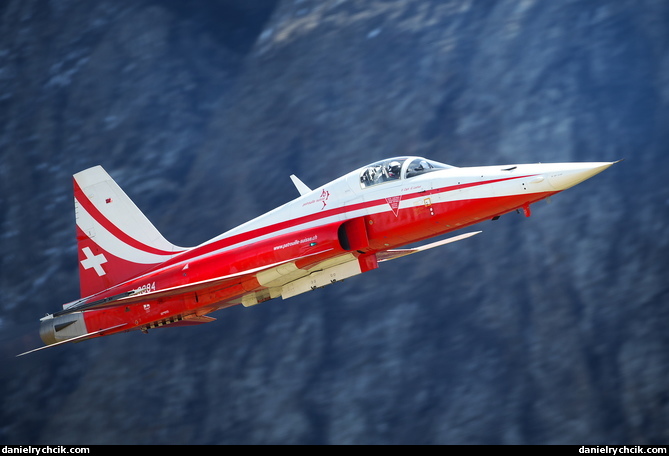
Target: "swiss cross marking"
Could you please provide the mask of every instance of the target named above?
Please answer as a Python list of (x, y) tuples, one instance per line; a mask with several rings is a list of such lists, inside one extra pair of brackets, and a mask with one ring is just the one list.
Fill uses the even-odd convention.
[(106, 272), (101, 265), (108, 261), (102, 253), (95, 256), (89, 247), (83, 247), (82, 251), (86, 257), (86, 259), (82, 260), (81, 263), (85, 270), (93, 268), (98, 276), (102, 276), (106, 274)]

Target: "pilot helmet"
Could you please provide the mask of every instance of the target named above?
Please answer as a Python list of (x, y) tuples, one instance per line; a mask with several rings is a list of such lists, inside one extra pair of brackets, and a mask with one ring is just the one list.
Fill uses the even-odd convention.
[(387, 168), (389, 172), (392, 175), (399, 176), (401, 169), (401, 163), (398, 161), (393, 161), (391, 162), (390, 162)]

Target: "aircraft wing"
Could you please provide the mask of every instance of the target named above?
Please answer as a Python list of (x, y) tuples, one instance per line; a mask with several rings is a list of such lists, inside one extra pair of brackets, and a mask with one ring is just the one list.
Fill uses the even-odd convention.
[(107, 332), (127, 325), (127, 322), (122, 324), (116, 325), (111, 327), (96, 331), (85, 334), (69, 339), (53, 343), (53, 344), (43, 346), (17, 355), (17, 357), (22, 356), (45, 349), (50, 348), (68, 343), (81, 341), (97, 335), (103, 335)]
[[(299, 260), (324, 253), (326, 252), (319, 252), (268, 265), (206, 280), (172, 287), (149, 292), (138, 292), (133, 290), (97, 300), (86, 298), (75, 302), (61, 310), (54, 313), (54, 317), (80, 311), (132, 304), (149, 300), (154, 300), (187, 293), (191, 293), (207, 289), (221, 290), (239, 284), (245, 279), (256, 277), (260, 280), (262, 286), (271, 286), (272, 279), (277, 279), (281, 285), (287, 283), (291, 280), (286, 276), (279, 278), (281, 274), (276, 275), (274, 272), (281, 269), (292, 272), (296, 269), (299, 274), (294, 278), (300, 278), (317, 270), (324, 269), (328, 267), (343, 267), (335, 263), (327, 265), (328, 261), (307, 271), (298, 270), (293, 264)], [(378, 262), (384, 262), (464, 239), (482, 232), (477, 231), (456, 236), (415, 248), (403, 249), (393, 249), (376, 253)], [(285, 297), (293, 294), (288, 292)], [(230, 300), (236, 297), (231, 295)], [(342, 260), (346, 256), (341, 256)]]
[(475, 231), (452, 237), (439, 241), (424, 245), (419, 247), (406, 249), (394, 249), (376, 253), (379, 262), (387, 261), (430, 249), (436, 247), (461, 240), (471, 237), (482, 232), (483, 231)]
[(60, 311), (55, 312), (52, 316), (58, 316), (80, 311), (133, 304), (139, 302), (158, 299), (181, 294), (196, 292), (205, 289), (212, 288), (223, 289), (238, 284), (245, 278), (249, 278), (255, 276), (260, 273), (293, 263), (298, 260), (325, 253), (319, 252), (268, 265), (206, 280), (167, 288), (150, 292), (142, 292), (130, 291), (109, 297), (93, 301), (85, 300), (76, 301), (71, 305)]

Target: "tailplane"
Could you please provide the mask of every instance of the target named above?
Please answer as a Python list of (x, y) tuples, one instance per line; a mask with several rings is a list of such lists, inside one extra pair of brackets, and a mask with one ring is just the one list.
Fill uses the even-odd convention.
[(104, 169), (99, 165), (73, 175), (81, 297), (86, 297), (104, 290), (138, 275), (186, 250), (167, 241)]

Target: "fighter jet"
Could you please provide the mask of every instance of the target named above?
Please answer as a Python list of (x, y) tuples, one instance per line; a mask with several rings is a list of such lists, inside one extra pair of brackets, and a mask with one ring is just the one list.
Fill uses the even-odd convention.
[(286, 299), (377, 268), (380, 263), (467, 238), (481, 232), (474, 231), (416, 247), (404, 248), (515, 211), (530, 215), (530, 205), (571, 187), (605, 170), (615, 162), (519, 164), (499, 166), (457, 167), (420, 157), (402, 156), (371, 163), (312, 190), (294, 175), (290, 176), (300, 195), (293, 200), (193, 248), (180, 247), (167, 241), (103, 168), (96, 166), (73, 175), (81, 298), (40, 319), (40, 337), (46, 345), (20, 355), (67, 343), (137, 330), (145, 333), (155, 328), (202, 324), (214, 321), (211, 312), (235, 305), (251, 306), (279, 297)]

